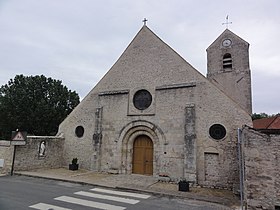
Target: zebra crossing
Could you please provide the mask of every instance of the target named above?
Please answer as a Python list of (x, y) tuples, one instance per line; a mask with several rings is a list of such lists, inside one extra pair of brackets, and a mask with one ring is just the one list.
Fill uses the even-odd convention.
[[(39, 210), (70, 210), (79, 209), (78, 207), (74, 208), (63, 207), (65, 203), (75, 204), (75, 206), (82, 206), (96, 209), (113, 210), (123, 210), (127, 208), (126, 206), (134, 205), (138, 203), (142, 200), (150, 197), (149, 195), (113, 190), (98, 188), (94, 188), (87, 191), (82, 191), (74, 192), (72, 196), (66, 196), (64, 195), (54, 198), (55, 201), (59, 201), (59, 205), (55, 205), (46, 203), (37, 203), (28, 207)], [(111, 203), (106, 203), (107, 201), (117, 203), (117, 205)]]

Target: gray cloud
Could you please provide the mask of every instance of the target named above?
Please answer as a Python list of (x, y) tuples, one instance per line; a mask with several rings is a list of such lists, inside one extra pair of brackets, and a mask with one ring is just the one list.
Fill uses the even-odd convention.
[(134, 1), (122, 0), (116, 1), (110, 0), (100, 1), (82, 0), (84, 1), (64, 0), (58, 1), (36, 0), (12, 1), (1, 1), (0, 6), (0, 74), (0, 85), (6, 84), (8, 80), (19, 74), (32, 75), (43, 74), (47, 76), (62, 80), (64, 84), (72, 90), (76, 90), (82, 98), (88, 93), (115, 62), (142, 26), (142, 20), (145, 16), (148, 20), (148, 26), (161, 38), (198, 70), (205, 75), (206, 71), (206, 48), (222, 33), (225, 28), (222, 24), (225, 20), (226, 15), (230, 15), (230, 21), (234, 22), (229, 26), (232, 31), (250, 43), (250, 53), (253, 87), (253, 112), (260, 112), (275, 113), (279, 112), (280, 102), (278, 93), (280, 73), (279, 69), (280, 63), (280, 44), (277, 40), (280, 35), (280, 15), (279, 11), (280, 2), (276, 0), (263, 1), (239, 0), (232, 2), (199, 0), (201, 1), (179, 0), (170, 1), (164, 0), (152, 0)]

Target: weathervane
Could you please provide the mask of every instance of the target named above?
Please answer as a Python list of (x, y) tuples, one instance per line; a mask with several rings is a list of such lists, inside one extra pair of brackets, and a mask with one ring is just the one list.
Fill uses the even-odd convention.
[(142, 22), (144, 23), (145, 26), (147, 21), (148, 21), (145, 17)]
[(226, 22), (224, 23), (222, 23), (222, 25), (226, 25), (227, 30), (228, 29), (228, 25), (233, 23), (228, 21), (230, 20), (228, 20), (229, 18), (227, 14), (226, 18)]

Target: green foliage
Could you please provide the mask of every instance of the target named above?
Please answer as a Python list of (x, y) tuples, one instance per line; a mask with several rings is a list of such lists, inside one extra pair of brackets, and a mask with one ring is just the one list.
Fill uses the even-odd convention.
[(79, 103), (79, 98), (78, 94), (67, 89), (67, 87), (63, 85), (61, 81), (46, 77), (42, 75), (40, 76), (29, 76), (17, 75), (13, 80), (11, 79), (8, 83), (0, 88), (0, 139), (11, 139), (11, 132), (17, 129), (26, 131), (32, 135), (55, 135), (59, 125), (65, 118)]
[(72, 160), (72, 164), (75, 165), (78, 163), (78, 159), (77, 158), (73, 158)]
[(251, 118), (252, 116), (252, 120), (258, 119), (267, 118), (269, 115), (265, 113), (256, 113), (252, 114)]
[(256, 113), (252, 114), (251, 118), (252, 116), (252, 120), (260, 119), (265, 118), (272, 117), (278, 115), (280, 115), (280, 113), (276, 114), (269, 115), (265, 113)]

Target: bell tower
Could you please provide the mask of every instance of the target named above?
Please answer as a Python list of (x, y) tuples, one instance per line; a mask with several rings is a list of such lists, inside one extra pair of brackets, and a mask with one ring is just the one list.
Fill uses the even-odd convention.
[(252, 114), (252, 107), (251, 84), (251, 76), (249, 64), (249, 43), (248, 43), (236, 35), (228, 29), (226, 29), (207, 49), (207, 78), (219, 88), (226, 94), (236, 102), (245, 110), (250, 114)]

